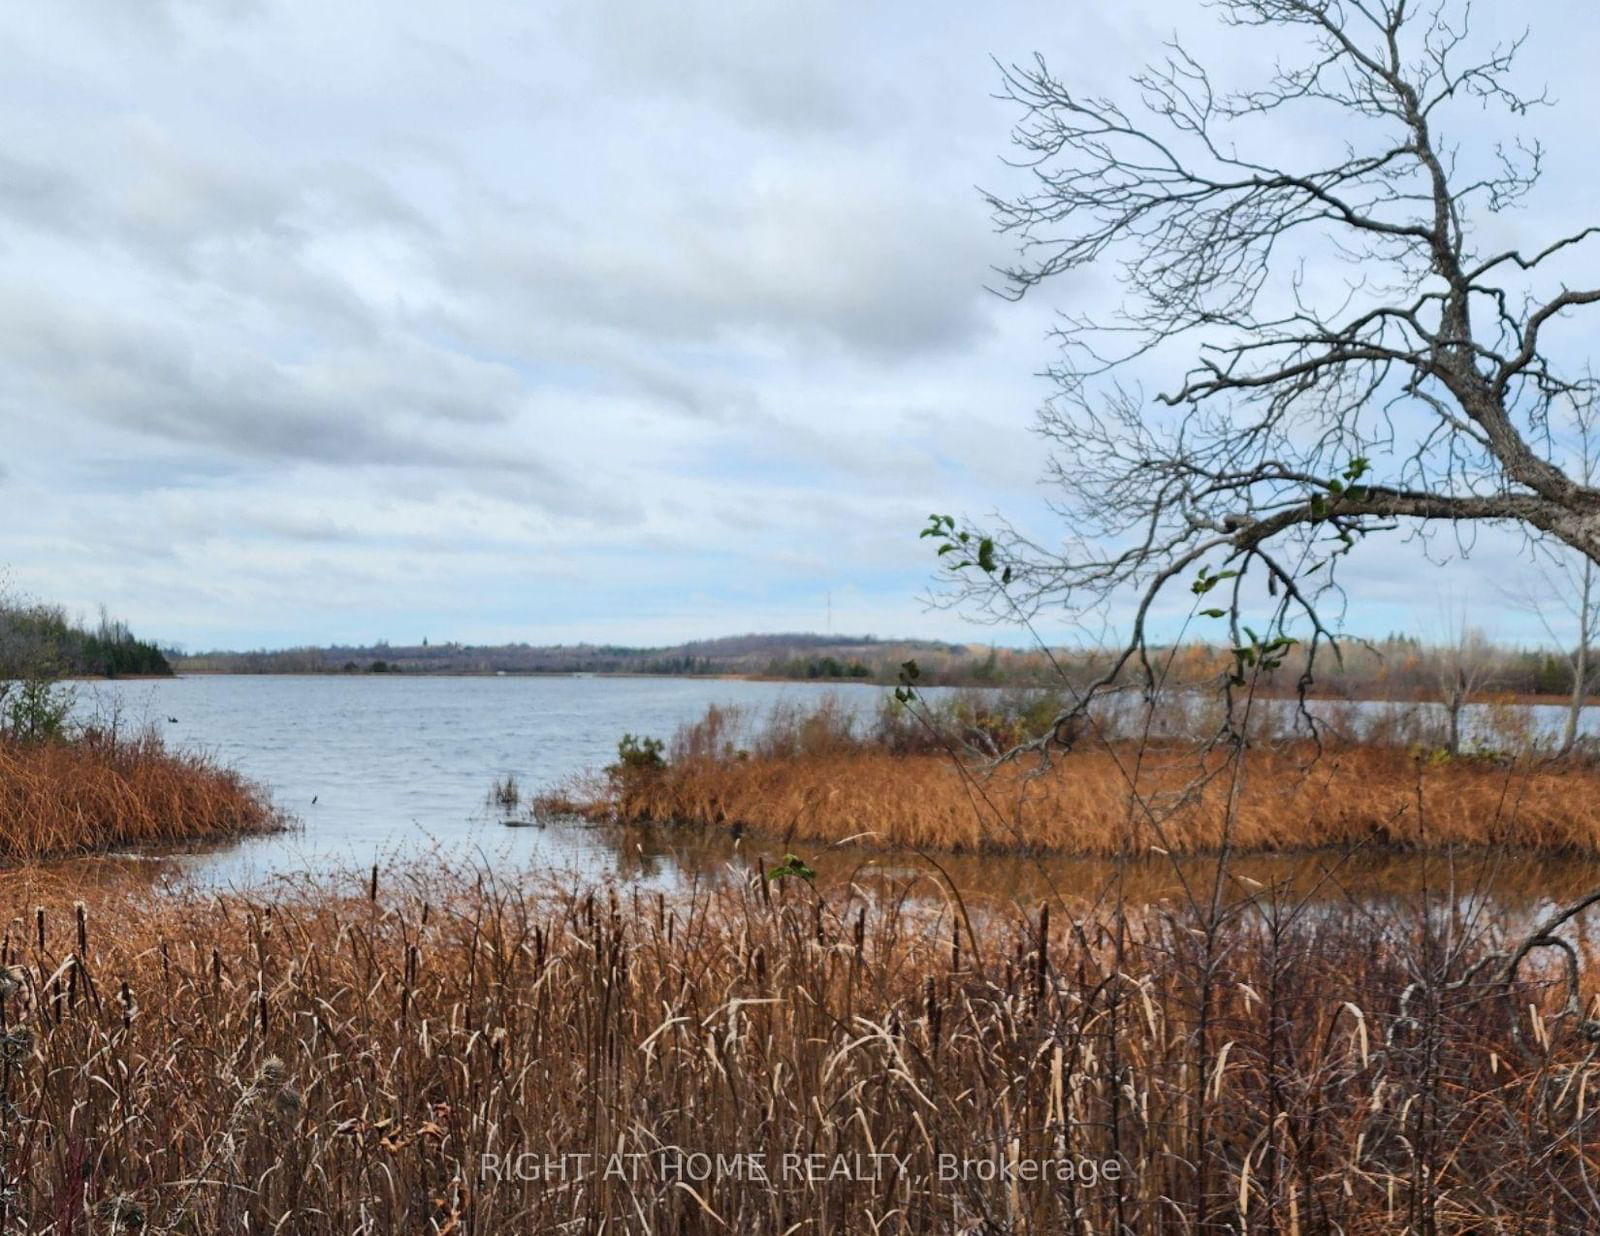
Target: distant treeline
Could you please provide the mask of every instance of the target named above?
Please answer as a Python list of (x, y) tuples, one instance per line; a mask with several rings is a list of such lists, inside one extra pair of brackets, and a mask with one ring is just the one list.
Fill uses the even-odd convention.
[[(733, 636), (661, 648), (589, 644), (538, 646), (523, 643), (491, 646), (452, 643), (387, 644), (247, 652), (212, 652), (180, 658), (180, 671), (248, 673), (434, 673), (732, 675), (815, 681), (897, 682), (904, 662), (916, 661), (922, 685), (949, 685), (1038, 687), (1088, 683), (1109, 666), (1112, 654), (1102, 649), (1020, 649), (987, 645), (803, 634)], [(1314, 690), (1318, 694), (1396, 698), (1431, 698), (1450, 684), (1469, 679), (1473, 693), (1565, 695), (1571, 692), (1573, 667), (1568, 652), (1500, 647), (1469, 631), (1448, 644), (1429, 645), (1410, 635), (1396, 634), (1375, 641), (1347, 640), (1342, 664), (1324, 649), (1314, 668)], [(1234, 664), (1228, 647), (1196, 642), (1162, 650), (1153, 659), (1173, 683), (1193, 684), (1224, 677)], [(1293, 691), (1305, 670), (1303, 653), (1295, 648), (1269, 679), (1275, 691)]]
[(965, 646), (927, 641), (882, 641), (869, 637), (786, 634), (782, 635), (745, 635), (653, 648), (611, 644), (533, 645), (523, 643), (488, 646), (448, 643), (346, 645), (249, 652), (216, 651), (182, 657), (176, 667), (186, 672), (275, 673), (404, 673), (629, 674), (687, 676), (743, 675), (789, 679), (895, 681), (903, 661), (917, 659), (934, 681), (963, 681), (971, 663), (981, 663), (986, 650), (976, 656)]
[(86, 675), (112, 677), (132, 675), (170, 675), (174, 670), (158, 645), (135, 637), (123, 622), (111, 619), (102, 611), (98, 624), (92, 628), (70, 620), (60, 607), (0, 601), (0, 679)]

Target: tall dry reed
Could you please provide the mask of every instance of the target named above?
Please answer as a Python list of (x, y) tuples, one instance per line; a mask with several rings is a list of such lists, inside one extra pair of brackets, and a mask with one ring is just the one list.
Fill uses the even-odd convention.
[(281, 821), (261, 790), (202, 754), (169, 750), (152, 732), (132, 735), (91, 729), (74, 738), (34, 742), (0, 740), (0, 861), (15, 861), (134, 845), (186, 843), (230, 838), (280, 827)]
[(75, 907), (68, 891), (16, 877), (1, 887), (9, 909), (0, 979), (0, 1207), (5, 1231), (58, 1232), (505, 1233), (509, 1232), (864, 1233), (1581, 1232), (1600, 1222), (1593, 1163), (1597, 1030), (1531, 962), (1509, 973), (1500, 929), (1448, 895), (1384, 924), (1357, 907), (1308, 909), (1265, 892), (1208, 920), (1174, 907), (1076, 918), (1057, 907), (1009, 920), (759, 878), (675, 899), (602, 888), (528, 891), (479, 875), (374, 874), (363, 889), (171, 898), (112, 888)]
[(1469, 845), (1600, 853), (1600, 766), (1531, 760), (1453, 759), (1383, 745), (1320, 750), (1303, 742), (1253, 749), (1240, 765), (1225, 748), (1204, 752), (1188, 746), (1093, 745), (1059, 757), (1045, 770), (1024, 761), (989, 769), (942, 755), (896, 755), (863, 744), (805, 755), (685, 756), (660, 769), (599, 780), (565, 792), (558, 805), (592, 818), (630, 823), (679, 822), (746, 828), (772, 836), (830, 843), (852, 838), (878, 846), (967, 851), (1034, 851), (1107, 856), (1129, 851), (1208, 852), (1221, 846), (1225, 835), (1236, 850), (1280, 850), (1367, 843), (1408, 847)]

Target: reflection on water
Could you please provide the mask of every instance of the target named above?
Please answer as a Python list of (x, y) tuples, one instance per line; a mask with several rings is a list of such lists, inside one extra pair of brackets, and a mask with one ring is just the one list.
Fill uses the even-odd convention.
[[(98, 684), (83, 689), (82, 708), (119, 708), (126, 722), (156, 722), (170, 742), (206, 749), (264, 785), (301, 824), (290, 832), (206, 850), (80, 862), (61, 869), (76, 879), (98, 879), (117, 869), (247, 888), (285, 877), (415, 863), (479, 864), (504, 873), (533, 872), (560, 879), (613, 879), (665, 891), (726, 878), (784, 857), (779, 841), (690, 828), (612, 829), (568, 821), (509, 829), (485, 801), (494, 779), (512, 773), (528, 793), (609, 762), (624, 731), (664, 738), (715, 702), (760, 710), (833, 692), (853, 708), (872, 709), (886, 689), (861, 683), (832, 686), (697, 679), (338, 676), (293, 677), (203, 676), (162, 681)], [(1289, 895), (1393, 905), (1492, 888), (1497, 904), (1530, 912), (1600, 885), (1600, 860), (1573, 857), (1460, 855), (1454, 858), (1359, 851), (1349, 856), (1303, 853), (1235, 859), (1229, 869), (1229, 894), (1277, 888)], [(937, 863), (970, 901), (1031, 906), (1056, 894), (1081, 904), (1122, 894), (1134, 901), (1184, 898), (1184, 882), (1208, 899), (1216, 869), (1211, 860), (1147, 857), (1118, 872), (1115, 864), (1093, 859), (936, 855)], [(820, 851), (797, 846), (826, 883), (850, 880), (891, 891), (934, 889), (943, 877), (918, 856), (856, 848)], [(1535, 718), (1544, 725), (1561, 710), (1545, 708)]]
[[(1326, 850), (1230, 857), (1223, 870), (1223, 899), (1280, 896), (1284, 901), (1355, 902), (1377, 909), (1403, 910), (1444, 898), (1466, 905), (1487, 895), (1503, 910), (1533, 915), (1547, 906), (1569, 902), (1600, 885), (1600, 858), (1462, 851), (1452, 854), (1357, 849), (1349, 853)], [(1175, 859), (1150, 854), (1120, 865), (1111, 859), (1054, 856), (928, 855), (853, 847), (820, 850), (796, 844), (824, 889), (852, 883), (894, 891), (908, 887), (933, 895), (952, 882), (969, 904), (1027, 909), (1058, 898), (1079, 907), (1113, 903), (1119, 895), (1132, 903), (1209, 901), (1218, 875), (1218, 860), (1205, 855)], [(782, 860), (786, 849), (776, 839), (732, 836), (726, 829), (687, 827), (590, 828), (615, 849), (618, 876), (656, 886), (683, 886), (735, 879), (755, 869), (767, 870)]]

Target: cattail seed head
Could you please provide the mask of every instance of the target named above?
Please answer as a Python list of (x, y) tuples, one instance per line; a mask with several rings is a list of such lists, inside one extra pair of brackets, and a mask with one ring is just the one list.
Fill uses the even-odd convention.
[(96, 1215), (114, 1231), (131, 1231), (142, 1230), (146, 1223), (146, 1213), (131, 1194), (119, 1194), (103, 1200), (96, 1207)]
[(287, 1120), (298, 1120), (304, 1106), (303, 1097), (298, 1090), (287, 1084), (280, 1087), (273, 1099), (274, 1107), (279, 1116)]
[(34, 1044), (33, 1033), (26, 1027), (16, 1027), (0, 1034), (0, 1059), (10, 1062), (17, 1061), (31, 1054)]

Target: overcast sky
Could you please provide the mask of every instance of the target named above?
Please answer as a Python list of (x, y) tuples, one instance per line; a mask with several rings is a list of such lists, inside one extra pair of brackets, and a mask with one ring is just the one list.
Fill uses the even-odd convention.
[[(20, 0), (0, 10), (0, 558), (15, 589), (86, 612), (102, 601), (142, 632), (194, 648), (387, 639), (669, 642), (724, 633), (824, 628), (865, 633), (990, 637), (919, 603), (932, 563), (917, 533), (929, 511), (1004, 512), (1048, 535), (1033, 422), (1052, 311), (1100, 303), (1111, 283), (1084, 276), (1016, 306), (984, 291), (1007, 254), (974, 188), (1014, 185), (1001, 165), (1010, 123), (992, 63), (1042, 53), (1073, 83), (1112, 92), (1176, 30), (1234, 70), (1262, 61), (1262, 45), (1219, 33), (1194, 0), (972, 5), (596, 0), (568, 5), (480, 0), (450, 6), (385, 0)], [(1548, 84), (1561, 105), (1530, 119), (1548, 149), (1552, 181), (1526, 219), (1569, 221), (1595, 191), (1592, 6), (1536, 0), (1496, 12), (1533, 24), (1523, 79)], [(1507, 639), (1536, 633), (1494, 590), (1519, 571), (1515, 540), (1484, 537), (1470, 561), (1434, 571), (1408, 546), (1370, 546), (1348, 572), (1354, 629), (1437, 628), (1450, 599), (1480, 598), (1482, 623)]]

